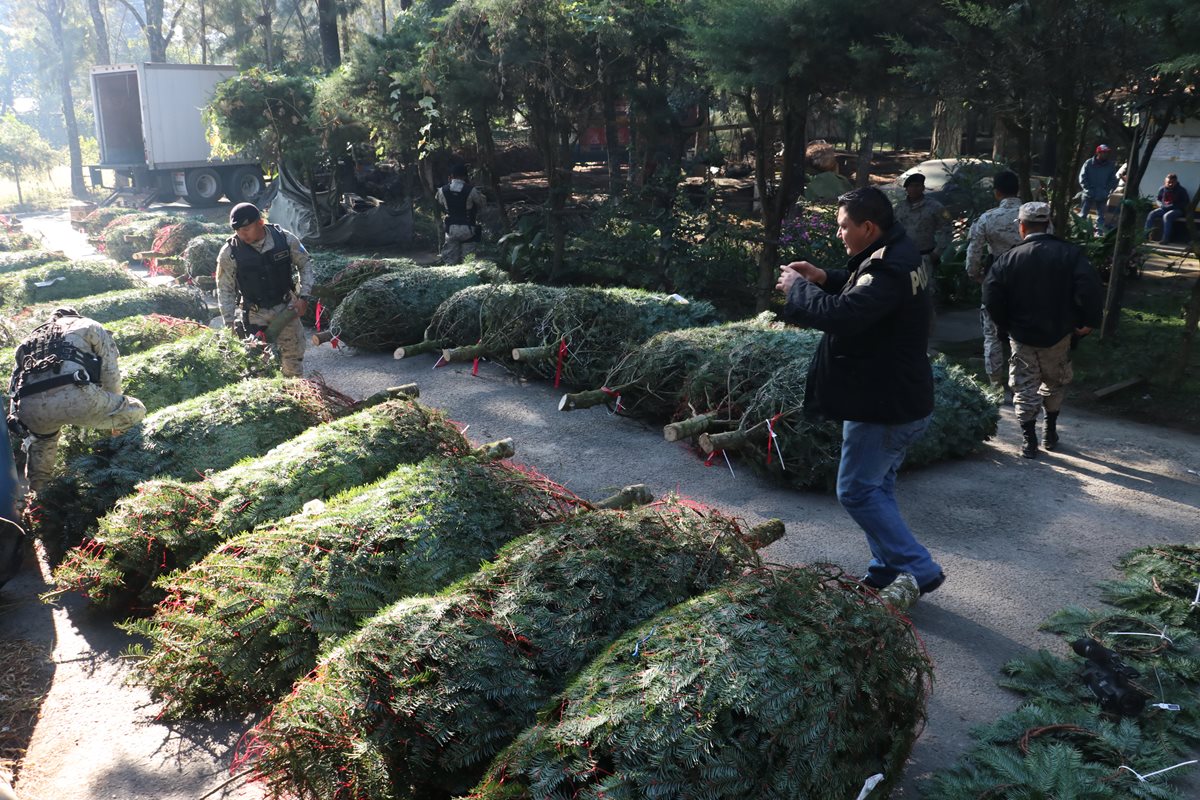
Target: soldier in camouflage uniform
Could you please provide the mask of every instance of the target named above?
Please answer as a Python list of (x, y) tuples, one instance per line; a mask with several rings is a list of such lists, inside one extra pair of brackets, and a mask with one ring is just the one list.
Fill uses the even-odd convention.
[(1066, 387), (1073, 378), (1069, 354), (1073, 337), (1086, 336), (1102, 319), (1102, 286), (1098, 275), (1080, 247), (1049, 234), (1050, 207), (1043, 201), (1022, 204), (1019, 210), (1019, 228), (1023, 241), (994, 262), (983, 283), (983, 303), (998, 327), (1008, 331), (1013, 353), (1009, 363), (1016, 416), (1023, 434), (1022, 457), (1035, 459), (1038, 455), (1037, 418), (1043, 407), (1046, 413), (1044, 447), (1053, 451), (1059, 442), (1056, 426)]
[(34, 331), (16, 350), (16, 366), (9, 388), (12, 405), (10, 420), (27, 440), (26, 474), (31, 492), (39, 492), (52, 475), (58, 451), (60, 430), (65, 425), (114, 430), (123, 430), (141, 422), (147, 410), (139, 400), (122, 394), (117, 347), (111, 335), (96, 321), (79, 315), (73, 308), (64, 307), (54, 311), (47, 323)]
[[(1021, 242), (1017, 216), (1021, 204), (1018, 197), (1019, 181), (1017, 174), (1006, 170), (995, 176), (994, 192), (999, 205), (979, 216), (970, 228), (966, 258), (966, 271), (973, 280), (982, 285), (988, 269), (988, 255), (993, 261)], [(982, 328), (985, 370), (992, 385), (1005, 391), (1006, 402), (1011, 402), (1011, 396), (1008, 392), (1005, 371), (1004, 339), (985, 307), (981, 305), (980, 314)]]
[(903, 225), (906, 232), (916, 245), (931, 276), (933, 276), (943, 251), (948, 243), (950, 214), (940, 202), (933, 198), (925, 196), (925, 175), (915, 172), (904, 180), (905, 198), (896, 203), (894, 209), (896, 221)]
[(444, 223), (445, 242), (442, 252), (442, 262), (446, 265), (459, 265), (465, 256), (474, 255), (483, 231), (478, 221), (478, 215), (487, 205), (481, 192), (467, 180), (468, 172), (466, 165), (456, 161), (449, 169), (450, 182), (438, 189), (436, 196), (437, 202), (446, 212)]
[(231, 210), (230, 223), (234, 233), (218, 253), (216, 276), (217, 301), (225, 326), (240, 337), (263, 333), (276, 316), (291, 308), (297, 317), (281, 329), (275, 343), (280, 354), (282, 375), (302, 378), (305, 344), (300, 317), (307, 311), (312, 284), (309, 254), (296, 236), (278, 226), (265, 223), (258, 208), (249, 203), (240, 203)]

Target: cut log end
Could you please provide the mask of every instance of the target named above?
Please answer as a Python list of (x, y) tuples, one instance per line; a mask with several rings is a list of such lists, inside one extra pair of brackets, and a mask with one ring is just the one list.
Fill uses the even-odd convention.
[(743, 430), (735, 430), (730, 432), (720, 433), (704, 433), (699, 438), (699, 445), (706, 455), (718, 450), (736, 450), (740, 448), (746, 443), (748, 436)]
[(398, 360), (424, 354), (437, 352), (448, 346), (449, 342), (445, 340), (425, 340), (414, 344), (399, 347), (394, 351), (393, 358)]
[(537, 346), (518, 348), (514, 348), (511, 353), (513, 361), (526, 362), (534, 362), (547, 360), (555, 356), (558, 350), (558, 345), (545, 345), (541, 346)]
[(330, 342), (333, 338), (332, 331), (326, 330), (324, 331), (319, 331), (313, 334), (311, 338), (311, 341), (314, 346), (319, 346), (325, 343)]
[(609, 393), (601, 389), (595, 389), (581, 392), (564, 394), (560, 400), (559, 405), (559, 411), (568, 411), (593, 407), (605, 403), (609, 398)]
[(695, 416), (686, 420), (666, 425), (663, 429), (664, 439), (668, 442), (674, 442), (693, 437), (706, 432), (716, 416), (710, 413)]
[(448, 363), (460, 362), (470, 361), (487, 355), (485, 346), (482, 344), (469, 345), (451, 348), (444, 348), (442, 351), (442, 358)]
[(418, 384), (414, 383), (385, 388), (371, 395), (360, 403), (360, 406), (365, 407), (374, 406), (393, 399), (401, 398), (413, 400), (417, 399), (420, 393)]
[(617, 493), (594, 504), (597, 509), (627, 509), (648, 504), (653, 501), (654, 496), (645, 484), (636, 484), (624, 487)]
[(752, 527), (746, 534), (747, 540), (755, 550), (759, 549), (775, 542), (782, 538), (786, 532), (785, 525), (782, 520), (773, 518)]
[(501, 460), (511, 458), (515, 455), (515, 447), (514, 440), (510, 437), (483, 445), (478, 448), (476, 452), (486, 459), (493, 460)]

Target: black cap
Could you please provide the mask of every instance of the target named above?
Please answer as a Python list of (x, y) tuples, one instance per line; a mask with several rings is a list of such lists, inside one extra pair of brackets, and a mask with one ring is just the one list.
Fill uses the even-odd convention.
[(920, 182), (923, 186), (927, 178), (922, 173), (917, 172), (906, 177), (902, 186), (906, 187), (913, 183)]
[(233, 207), (230, 213), (230, 227), (235, 230), (262, 219), (261, 211), (254, 204), (247, 202), (237, 204)]
[(61, 306), (54, 310), (51, 315), (51, 319), (57, 319), (64, 316), (80, 317), (80, 313), (73, 307), (69, 306)]
[(468, 173), (467, 167), (464, 162), (457, 161), (450, 164), (449, 169), (449, 175), (452, 177), (463, 178), (467, 177)]

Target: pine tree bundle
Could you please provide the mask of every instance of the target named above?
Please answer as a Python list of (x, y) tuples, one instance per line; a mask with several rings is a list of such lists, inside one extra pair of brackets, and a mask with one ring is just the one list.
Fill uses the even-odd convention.
[(77, 225), (92, 238), (101, 233), (110, 223), (121, 217), (135, 218), (136, 214), (132, 212), (128, 208), (113, 206), (103, 206), (93, 210), (82, 220)]
[(314, 381), (277, 378), (247, 380), (174, 405), (147, 416), (138, 426), (95, 445), (91, 454), (75, 458), (38, 493), (36, 507), (26, 511), (31, 526), (44, 543), (55, 565), (68, 548), (80, 544), (100, 517), (141, 482), (152, 478), (200, 479), (208, 471), (224, 470), (245, 457), (261, 454), (315, 425), (346, 413), (353, 401)]
[(226, 239), (230, 238), (227, 227), (218, 223), (208, 222), (195, 218), (185, 218), (180, 221), (160, 228), (157, 232), (150, 249), (156, 253), (166, 256), (177, 256), (182, 254), (192, 239), (204, 235), (221, 235)]
[(11, 252), (26, 251), (40, 248), (44, 245), (39, 238), (18, 229), (0, 229), (0, 252)]
[(221, 249), (230, 237), (228, 233), (204, 233), (194, 237), (187, 242), (181, 254), (183, 273), (193, 278), (206, 277), (215, 277), (217, 259)]
[(492, 762), (486, 777), (469, 796), (478, 800), (542, 800), (573, 797), (678, 798), (789, 800), (797, 798), (854, 798), (869, 777), (881, 772), (886, 780), (872, 793), (884, 798), (897, 782), (922, 724), (932, 665), (910, 625), (887, 606), (817, 568), (795, 568), (745, 577), (663, 612), (625, 634), (589, 665), (539, 719)]
[(337, 645), (250, 736), (259, 776), (297, 796), (348, 799), (442, 797), (467, 789), (479, 778), (489, 759), (523, 729), (570, 677), (623, 631), (688, 598), (703, 593), (755, 561), (751, 548), (766, 541), (743, 538), (732, 519), (676, 503), (664, 503), (627, 513), (596, 511), (549, 527), (506, 545), (494, 562), (438, 595), (402, 600), (369, 619), (357, 632)]
[(534, 284), (502, 284), (472, 286), (455, 293), (438, 307), (425, 334), (426, 341), (438, 343), (445, 351), (442, 355), (449, 361), (462, 361), (485, 355), (498, 359), (509, 360), (513, 349), (541, 339), (539, 332), (555, 306), (563, 302), (568, 290)]
[(398, 273), (423, 268), (410, 258), (372, 258), (352, 260), (330, 277), (320, 283), (314, 283), (312, 294), (319, 298), (324, 305), (331, 309), (335, 308), (344, 298), (364, 283), (373, 278), (394, 273)]
[[(524, 351), (519, 360), (542, 377), (551, 379), (558, 375), (570, 386), (594, 386), (603, 381), (614, 363), (628, 350), (661, 332), (712, 325), (718, 321), (716, 311), (708, 301), (680, 302), (669, 296), (634, 289), (616, 288), (571, 288), (565, 292), (564, 300), (553, 309), (549, 318), (540, 325), (538, 340), (528, 342), (524, 347), (541, 347), (539, 351)], [(560, 360), (557, 355), (565, 342), (566, 355)]]
[(134, 254), (151, 250), (156, 236), (161, 228), (181, 222), (181, 217), (164, 215), (141, 216), (127, 222), (122, 222), (120, 217), (104, 229), (103, 251), (110, 258), (122, 263), (133, 259)]
[(506, 276), (492, 265), (481, 261), (469, 265), (446, 267), (431, 267), (384, 275), (368, 280), (339, 303), (331, 319), (330, 330), (345, 344), (366, 350), (389, 351), (402, 344), (410, 344), (420, 340), (438, 306), (454, 293), (470, 285), (504, 282)]
[(310, 250), (310, 267), (314, 287), (330, 280), (350, 263), (352, 257), (340, 252), (325, 250)]
[(64, 262), (68, 260), (63, 253), (56, 251), (50, 251), (42, 249), (30, 249), (11, 252), (0, 252), (0, 274), (15, 272), (55, 262)]
[[(106, 324), (110, 322), (132, 316), (156, 313), (169, 316), (207, 322), (210, 316), (202, 296), (193, 289), (176, 286), (154, 286), (107, 292), (89, 297), (73, 299), (69, 304), (84, 316)], [(26, 308), (9, 318), (15, 334), (20, 340), (46, 322), (53, 311), (62, 306), (63, 302), (47, 302)]]
[(110, 291), (125, 290), (142, 286), (142, 282), (125, 267), (107, 258), (87, 258), (70, 261), (50, 263), (16, 272), (0, 275), (0, 308), (10, 312), (32, 305), (66, 299), (83, 298)]
[(377, 483), (352, 490), (332, 500), (318, 515), (298, 515), (234, 538), (184, 572), (165, 577), (158, 584), (169, 593), (152, 618), (129, 625), (149, 640), (149, 650), (135, 649), (138, 677), (165, 706), (163, 713), (174, 716), (255, 709), (279, 697), (315, 665), (321, 643), (349, 635), (378, 610), (402, 597), (436, 592), (480, 567), (505, 543), (549, 519), (562, 516), (573, 506), (547, 484), (504, 464), (437, 457), (413, 466), (402, 466)]
[[(459, 430), (441, 414), (408, 400), (395, 399), (309, 429), (260, 456), (254, 456), (196, 482), (153, 480), (143, 483), (100, 520), (94, 543), (71, 553), (55, 576), (60, 587), (83, 592), (97, 603), (119, 607), (147, 590), (158, 575), (194, 564), (223, 541), (255, 527), (300, 512), (307, 501), (327, 498), (384, 476), (401, 464), (415, 463), (435, 453), (462, 454), (471, 449)], [(141, 599), (153, 599), (158, 593), (148, 592)]]
[[(808, 367), (818, 339), (812, 338), (808, 353), (801, 353), (771, 376), (751, 402), (736, 431), (700, 435), (700, 445), (704, 451), (734, 450), (743, 454), (755, 469), (801, 488), (832, 488), (836, 477), (841, 447), (841, 427), (839, 423), (811, 421), (804, 417), (803, 406)], [(973, 451), (996, 431), (999, 415), (994, 402), (973, 378), (939, 357), (932, 364), (935, 387), (935, 409), (926, 434), (908, 450), (905, 467), (918, 466), (965, 455)]]

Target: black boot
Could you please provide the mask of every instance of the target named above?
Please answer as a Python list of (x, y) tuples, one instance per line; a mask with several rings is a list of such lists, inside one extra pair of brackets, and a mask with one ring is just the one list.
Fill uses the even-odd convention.
[(1023, 437), (1023, 444), (1021, 452), (1022, 457), (1030, 459), (1036, 458), (1038, 454), (1038, 447), (1036, 425), (1036, 420), (1026, 422), (1022, 422), (1021, 425)]
[(1046, 450), (1055, 450), (1059, 442), (1059, 438), (1056, 429), (1056, 422), (1060, 412), (1046, 412), (1046, 424), (1043, 439), (1043, 444)]

